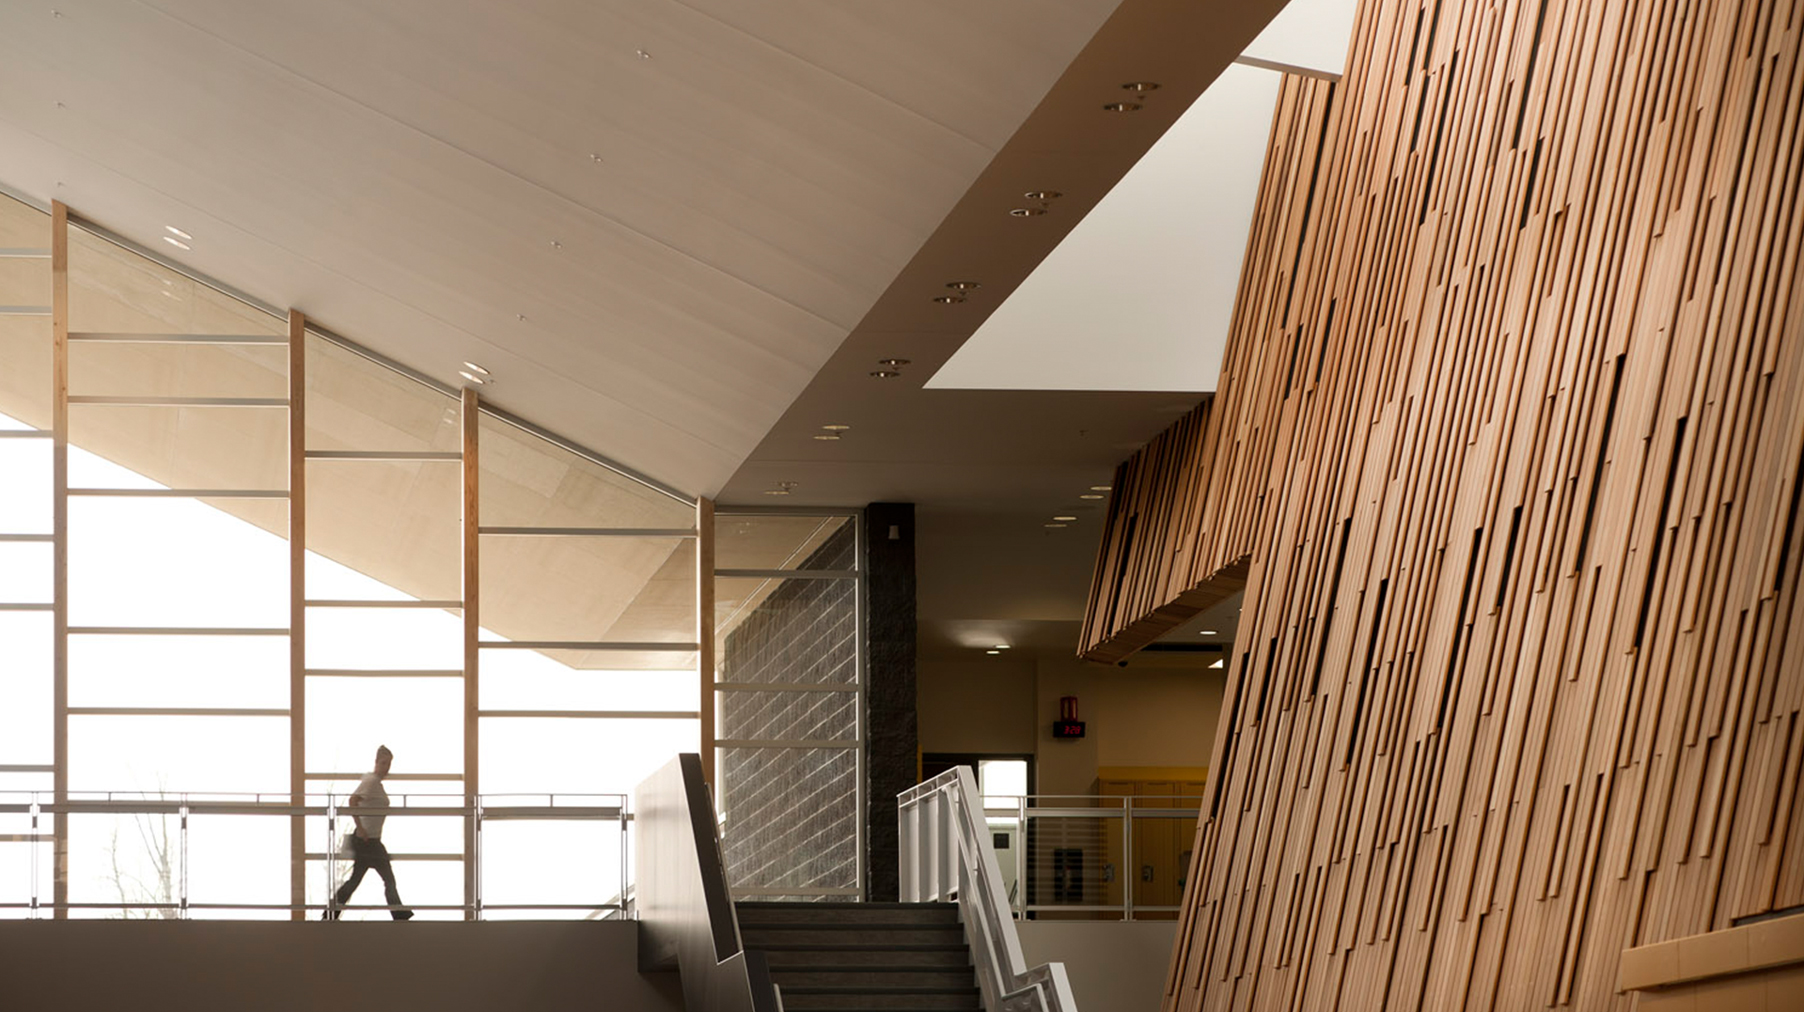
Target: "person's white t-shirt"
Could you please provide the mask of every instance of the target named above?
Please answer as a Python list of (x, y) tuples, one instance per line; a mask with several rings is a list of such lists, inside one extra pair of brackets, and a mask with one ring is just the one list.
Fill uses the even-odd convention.
[[(380, 778), (373, 771), (363, 776), (351, 796), (358, 799), (358, 807), (350, 809), (350, 814), (357, 815), (362, 806), (388, 807), (389, 798)], [(363, 815), (359, 821), (364, 829), (364, 835), (370, 839), (379, 839), (386, 816), (380, 815)]]

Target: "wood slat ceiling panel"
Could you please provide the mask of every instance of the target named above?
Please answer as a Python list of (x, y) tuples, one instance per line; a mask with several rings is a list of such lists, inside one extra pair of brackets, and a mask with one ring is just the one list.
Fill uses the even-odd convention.
[(0, 142), (8, 151), (8, 184), (67, 200), (141, 241), (175, 223), (198, 237), (186, 261), (443, 378), (474, 357), (504, 379), (493, 398), (681, 487), (715, 492), (930, 235), (1116, 5), (1113, 0), (991, 4), (974, 13), (950, 2), (871, 12), (821, 2), (747, 5), (534, 2), (450, 11), (421, 0), (270, 6), (203, 0), (91, 1), (58, 8), (0, 10)]

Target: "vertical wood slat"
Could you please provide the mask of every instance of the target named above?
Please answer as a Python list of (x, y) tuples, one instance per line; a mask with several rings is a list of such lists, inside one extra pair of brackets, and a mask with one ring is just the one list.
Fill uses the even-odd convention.
[[(306, 438), (305, 315), (292, 309), (288, 318), (289, 441), (288, 558), (290, 568), (289, 589), (290, 784), (292, 805), (306, 804), (306, 757), (305, 748), (306, 716), (305, 644), (306, 640), (305, 577), (306, 529)], [(291, 920), (305, 920), (305, 819), (296, 816), (290, 820)]]
[(716, 691), (714, 686), (716, 661), (714, 617), (715, 607), (715, 576), (716, 550), (714, 501), (706, 497), (698, 497), (696, 511), (696, 553), (695, 638), (698, 645), (697, 663), (700, 698), (699, 718), (700, 736), (699, 744), (704, 779), (713, 788), (716, 784)]
[[(463, 780), (465, 810), (474, 813), (480, 791), (478, 738), (480, 613), (479, 518), (479, 404), (476, 390), (466, 387), (461, 394), (462, 460), (462, 487), (463, 687)], [(465, 919), (477, 919), (480, 838), (474, 817), (465, 817), (463, 859)]]
[(1240, 559), (1246, 592), (1166, 1008), (1629, 1007), (1613, 989), (1622, 948), (1725, 927), (1735, 918), (1804, 903), (1803, 729), (1804, 411), (1804, 2), (1616, 4), (1511, 0), (1492, 5), (1366, 0), (1341, 84), (1288, 80), (1281, 90), (1219, 391), (1119, 469), (1079, 649), (1096, 660), (1127, 653), (1162, 632), (1198, 589)]
[[(60, 201), (52, 201), (51, 254), (53, 351), (52, 384), (53, 608), (53, 681), (52, 685), (53, 797), (59, 804), (68, 800), (69, 781), (68, 766), (68, 587), (69, 533), (68, 529), (69, 369), (68, 342), (70, 316), (68, 207)], [(69, 825), (67, 813), (59, 811), (53, 817), (53, 899), (56, 919), (67, 918), (69, 859)]]

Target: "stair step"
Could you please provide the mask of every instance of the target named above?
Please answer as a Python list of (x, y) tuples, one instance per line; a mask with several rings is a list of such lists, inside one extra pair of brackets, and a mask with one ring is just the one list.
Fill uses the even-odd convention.
[(759, 946), (773, 969), (785, 969), (795, 966), (836, 966), (840, 965), (891, 966), (970, 967), (970, 957), (966, 944), (916, 944), (894, 943), (800, 945), (783, 943)]
[(924, 924), (957, 924), (958, 910), (955, 904), (929, 903), (827, 903), (743, 901), (735, 904), (741, 923), (777, 924), (800, 923), (828, 925), (881, 923), (885, 924), (919, 923)]
[(981, 997), (977, 988), (922, 988), (910, 989), (888, 988), (781, 986), (781, 996), (785, 1009), (834, 1010), (951, 1010), (979, 1009)]
[(965, 941), (962, 925), (878, 924), (863, 923), (840, 926), (824, 926), (816, 924), (772, 924), (752, 923), (742, 920), (740, 924), (743, 943), (747, 948), (762, 949), (769, 945), (799, 945), (848, 944), (875, 945), (887, 947), (927, 944), (938, 945), (963, 945)]
[(793, 987), (862, 987), (885, 990), (912, 990), (938, 988), (972, 988), (975, 982), (974, 971), (969, 966), (957, 967), (856, 965), (779, 965), (771, 967), (773, 979), (787, 991)]

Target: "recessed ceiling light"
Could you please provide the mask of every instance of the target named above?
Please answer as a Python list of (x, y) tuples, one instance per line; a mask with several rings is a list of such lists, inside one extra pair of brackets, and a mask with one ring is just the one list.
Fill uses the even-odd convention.
[(1055, 521), (1062, 522), (1073, 522), (1077, 520), (1077, 517), (1069, 515), (1061, 515), (1051, 518)]
[(1048, 201), (1057, 199), (1063, 195), (1059, 191), (1041, 190), (1028, 191), (1023, 194), (1025, 199), (1035, 201)]
[(1127, 102), (1113, 102), (1105, 104), (1102, 108), (1106, 111), (1115, 112), (1128, 112), (1139, 111), (1142, 107), (1141, 103)]
[(1219, 658), (1207, 667), (1211, 669), (1221, 669), (1225, 667), (1224, 660)]
[(651, 58), (651, 54), (647, 50), (640, 48), (635, 50), (636, 55), (643, 60), (648, 60)]
[(1099, 493), (1086, 493), (1079, 495), (1079, 498), (1083, 500), (1101, 500), (1105, 498), (1105, 496)]
[(182, 250), (186, 251), (192, 248), (189, 244), (169, 235), (166, 235), (161, 238), (166, 242)]
[(473, 362), (466, 361), (462, 364), (472, 372), (485, 377), (491, 375), (489, 370)]
[(981, 287), (981, 283), (970, 281), (956, 281), (947, 283), (945, 287), (962, 293), (972, 291)]
[(1047, 528), (1066, 528), (1068, 524), (1061, 522), (1049, 522), (1042, 525)]
[(1107, 492), (1112, 490), (1112, 485), (1094, 485), (1090, 487), (1091, 491), (1100, 492)]
[(555, 249), (560, 250), (564, 247), (560, 240), (553, 239), (550, 242), (551, 247)]
[(1047, 212), (1045, 208), (1023, 207), (1015, 207), (1008, 212), (1011, 216), (1024, 218), (1043, 215)]
[(997, 649), (991, 649), (984, 651), (989, 655), (997, 655), (1001, 653), (1001, 651)]
[(1217, 630), (1210, 629), (1208, 630), (1202, 630), (1199, 635), (1219, 635)]
[(1005, 650), (1010, 648), (1010, 645), (1005, 643), (999, 643), (994, 645), (994, 649), (999, 650)]
[(823, 441), (839, 441), (842, 437), (837, 433), (818, 433), (813, 435), (812, 439)]
[(1147, 81), (1126, 82), (1121, 86), (1123, 90), (1128, 90), (1142, 94), (1160, 89), (1159, 83)]
[(185, 231), (172, 225), (165, 225), (166, 230), (178, 238), (185, 240), (192, 240), (193, 236)]
[(933, 301), (938, 304), (947, 305), (959, 304), (967, 301), (964, 296), (954, 295), (942, 295), (934, 298)]
[(823, 424), (821, 428), (828, 431), (839, 432), (850, 431), (851, 425), (840, 423)]
[(466, 380), (477, 385), (483, 385), (488, 381), (483, 378), (469, 371), (460, 371), (460, 375)]
[(878, 360), (878, 364), (890, 368), (895, 368), (910, 364), (910, 360), (899, 358), (886, 358)]
[(901, 373), (891, 370), (878, 370), (868, 373), (872, 378), (885, 379), (900, 377)]

